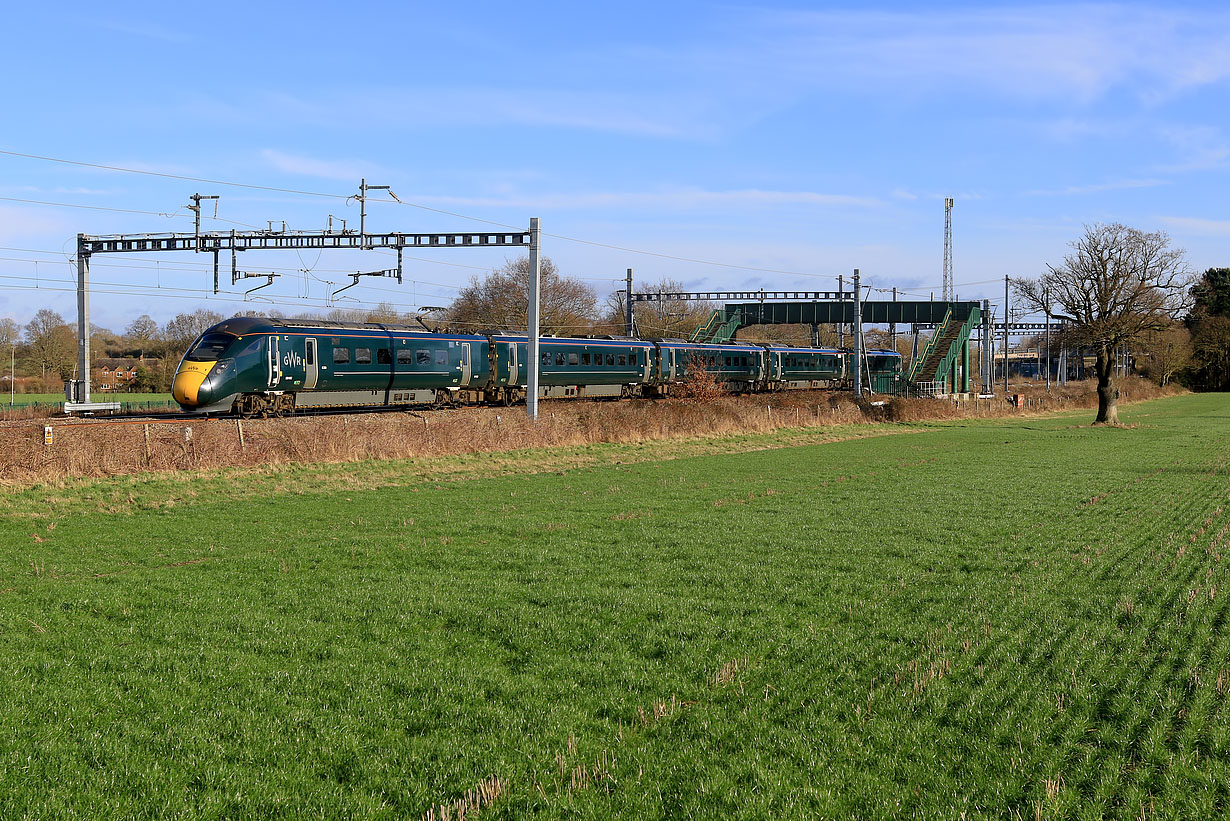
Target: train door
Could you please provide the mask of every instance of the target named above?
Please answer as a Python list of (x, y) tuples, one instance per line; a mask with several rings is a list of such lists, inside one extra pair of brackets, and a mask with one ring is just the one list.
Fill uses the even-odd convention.
[(268, 387), (275, 390), (280, 384), (282, 376), (282, 372), (279, 340), (278, 336), (274, 335), (269, 337), (268, 358)]
[(472, 377), (471, 350), (471, 343), (461, 343), (461, 386), (469, 386)]
[(314, 389), (318, 380), (319, 368), (317, 350), (317, 339), (308, 337), (305, 341), (305, 367), (306, 373), (303, 388), (307, 390)]
[(516, 385), (520, 384), (519, 376), (518, 353), (519, 346), (515, 343), (509, 344), (509, 376), (508, 385)]

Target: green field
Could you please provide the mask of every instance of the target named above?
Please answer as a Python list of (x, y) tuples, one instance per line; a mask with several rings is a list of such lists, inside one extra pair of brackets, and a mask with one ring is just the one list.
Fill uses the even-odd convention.
[(687, 444), (589, 446), (519, 459), (499, 456), (279, 470), (188, 479), (138, 477), (6, 493), (0, 539), (0, 803), (6, 816), (418, 817), (494, 777), (502, 792), (481, 817), (682, 818), (955, 817), (1224, 817), (1230, 809), (1230, 587), (1222, 560), (1230, 530), (1230, 396), (1203, 394), (1124, 407), (1125, 430), (1086, 427), (1092, 413), (862, 429), (896, 435), (778, 448), (772, 435), (726, 439), (732, 455), (690, 455)]
[[(170, 393), (115, 393), (94, 391), (91, 395), (91, 400), (97, 402), (117, 402), (140, 403), (174, 404)], [(45, 404), (60, 405), (64, 403), (65, 398), (63, 393), (51, 393), (49, 394), (16, 394), (11, 396), (6, 394), (0, 397), (0, 408), (10, 405), (10, 398), (16, 406), (35, 404)]]

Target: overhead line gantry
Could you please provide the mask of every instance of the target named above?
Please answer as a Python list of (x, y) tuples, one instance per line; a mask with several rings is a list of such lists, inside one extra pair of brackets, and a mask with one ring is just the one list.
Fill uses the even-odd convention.
[[(188, 252), (213, 254), (213, 293), (219, 293), (220, 255), (230, 251), (232, 284), (251, 275), (238, 269), (236, 255), (241, 252), (261, 250), (391, 250), (397, 253), (397, 267), (376, 272), (351, 274), (357, 284), (360, 276), (391, 276), (402, 282), (404, 249), (447, 248), (530, 248), (531, 261), (531, 361), (537, 362), (537, 296), (540, 261), (540, 230), (537, 218), (531, 219), (529, 230), (446, 232), (366, 232), (365, 211), (367, 191), (388, 187), (367, 185), (364, 179), (357, 198), (363, 205), (360, 231), (344, 229), (320, 231), (274, 229), (245, 231), (201, 231), (201, 200), (218, 200), (214, 195), (193, 194), (190, 198), (195, 219), (194, 232), (99, 235), (77, 234), (78, 378), (66, 384), (66, 413), (117, 410), (118, 403), (91, 403), (89, 289), (89, 262), (95, 254)], [(531, 418), (536, 417), (537, 369), (531, 367), (528, 409)]]

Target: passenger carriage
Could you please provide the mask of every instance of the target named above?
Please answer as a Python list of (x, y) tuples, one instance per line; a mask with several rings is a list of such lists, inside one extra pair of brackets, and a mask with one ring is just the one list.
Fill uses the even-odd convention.
[[(183, 408), (210, 413), (236, 411), (243, 415), (287, 413), (300, 408), (442, 405), (521, 402), (525, 399), (528, 381), (528, 337), (509, 333), (471, 334), (436, 333), (407, 326), (237, 317), (212, 326), (185, 354), (173, 383), (173, 396)], [(848, 353), (832, 349), (734, 344), (708, 345), (676, 339), (643, 340), (630, 337), (543, 337), (539, 340), (539, 396), (545, 398), (665, 396), (699, 366), (731, 392), (835, 387), (849, 379)], [(901, 356), (894, 351), (868, 351), (866, 362), (873, 392), (894, 393), (902, 381)]]

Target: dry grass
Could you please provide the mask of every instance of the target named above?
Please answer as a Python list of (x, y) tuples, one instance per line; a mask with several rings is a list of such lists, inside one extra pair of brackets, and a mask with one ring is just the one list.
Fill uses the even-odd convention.
[[(43, 422), (11, 422), (0, 427), (0, 484), (21, 485), (71, 478), (287, 464), (431, 457), (601, 443), (631, 443), (887, 421), (913, 421), (1022, 413), (1000, 399), (961, 403), (925, 399), (893, 400), (883, 406), (860, 405), (847, 395), (820, 391), (739, 397), (724, 396), (706, 401), (680, 400), (542, 403), (538, 423), (530, 423), (520, 408), (472, 408), (433, 412), (385, 413), (261, 420), (202, 420), (144, 423), (98, 423), (79, 420), (56, 420), (52, 445), (45, 445)], [(1096, 399), (1087, 383), (1033, 404), (1025, 411), (1093, 407)], [(1123, 399), (1138, 397), (1135, 385)]]
[[(1002, 394), (988, 400), (972, 399), (964, 401), (925, 398), (893, 399), (884, 407), (884, 418), (889, 421), (907, 422), (976, 417), (992, 417), (1097, 407), (1096, 380), (1086, 380), (1061, 386), (1055, 384), (1049, 392), (1043, 384), (1026, 383), (1009, 385), (1012, 393), (1022, 395), (1025, 405), (1019, 409), (1010, 405)], [(1143, 378), (1131, 377), (1118, 383), (1121, 404), (1187, 393), (1184, 388), (1174, 385), (1161, 387)]]
[(461, 797), (431, 808), (422, 817), (423, 821), (465, 821), (478, 815), (481, 810), (493, 803), (507, 792), (507, 782), (495, 776), (491, 776), (481, 782)]

